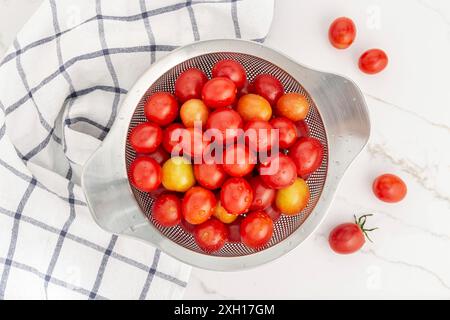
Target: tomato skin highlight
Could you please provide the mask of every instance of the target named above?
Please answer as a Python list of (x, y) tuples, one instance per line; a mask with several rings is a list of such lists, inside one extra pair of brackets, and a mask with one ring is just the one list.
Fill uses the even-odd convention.
[(298, 139), (296, 143), (289, 149), (289, 156), (294, 162), (296, 166), (297, 170), (297, 174), (302, 177), (306, 176), (312, 173), (318, 169), (321, 165), (323, 160), (324, 154), (323, 146), (319, 140), (314, 138), (309, 137), (307, 138), (302, 138)]
[(297, 129), (294, 123), (290, 120), (286, 118), (282, 117), (271, 119), (270, 123), (273, 129), (279, 129), (279, 147), (283, 149), (287, 149), (293, 145), (297, 139)]
[(199, 247), (204, 251), (210, 253), (216, 252), (220, 250), (225, 244), (227, 240), (228, 236), (228, 230), (224, 224), (217, 219), (213, 218), (201, 224), (196, 226), (194, 230), (194, 238)]
[(213, 78), (222, 77), (228, 78), (235, 83), (237, 89), (240, 90), (246, 85), (247, 79), (247, 75), (245, 70), (243, 66), (239, 62), (232, 60), (221, 60), (214, 65), (212, 69), (212, 74)]
[(373, 75), (378, 73), (382, 71), (387, 67), (389, 60), (387, 54), (383, 50), (377, 49), (372, 49), (367, 51), (360, 57), (359, 62), (359, 67), (361, 71), (367, 74)]
[(397, 176), (392, 174), (385, 174), (378, 177), (374, 180), (372, 188), (374, 193), (376, 197), (382, 201), (389, 203), (396, 203), (402, 201), (405, 197), (407, 193), (407, 187), (403, 180)]
[(253, 201), (253, 191), (249, 183), (245, 179), (241, 178), (229, 178), (224, 184), (221, 189), (220, 196), (220, 200), (221, 204), (229, 213), (237, 215), (247, 213)]
[(202, 92), (202, 100), (208, 107), (213, 109), (230, 106), (235, 102), (237, 93), (237, 88), (233, 81), (227, 78), (221, 77), (210, 79), (204, 86)]
[(135, 127), (131, 132), (129, 136), (129, 142), (131, 146), (137, 153), (141, 153), (146, 154), (154, 152), (158, 148), (162, 141), (163, 137), (163, 132), (161, 128), (157, 125), (153, 123), (148, 122), (142, 123)]
[(357, 224), (353, 223), (346, 223), (336, 226), (331, 232), (329, 236), (329, 245), (333, 251), (339, 254), (350, 254), (360, 250), (365, 243), (365, 237), (361, 229)]
[(152, 217), (160, 224), (165, 227), (172, 227), (178, 225), (181, 221), (182, 216), (181, 211), (181, 200), (175, 194), (171, 193), (166, 193), (159, 196), (155, 201), (152, 208)]
[(345, 49), (351, 46), (354, 41), (356, 37), (356, 33), (357, 33), (355, 24), (352, 20), (346, 17), (340, 17), (333, 21), (334, 22), (330, 25), (329, 32), (329, 38), (330, 42), (335, 48), (340, 49)]
[(226, 173), (220, 164), (212, 163), (210, 164), (204, 163), (200, 164), (194, 164), (194, 174), (197, 181), (200, 185), (208, 189), (213, 190), (217, 189), (221, 187), (225, 181), (227, 177)]
[(242, 242), (249, 247), (254, 249), (258, 249), (264, 246), (271, 240), (273, 233), (273, 221), (265, 212), (261, 211), (256, 211), (248, 214), (243, 220), (241, 224), (240, 231)]
[(264, 210), (271, 206), (274, 201), (276, 194), (275, 190), (267, 187), (263, 182), (261, 176), (256, 176), (250, 179), (250, 184), (252, 188), (254, 196), (253, 201), (249, 209), (252, 211)]
[(202, 187), (193, 187), (186, 192), (182, 201), (182, 213), (186, 221), (191, 224), (196, 225), (201, 224), (209, 219), (213, 214), (217, 203), (215, 195), (211, 191), (206, 189)]
[(144, 106), (144, 111), (145, 115), (148, 120), (157, 124), (161, 126), (166, 126), (171, 123), (177, 118), (179, 109), (178, 104), (174, 96), (169, 93), (165, 92), (159, 92), (150, 96), (146, 102)]
[(131, 163), (129, 167), (128, 175), (130, 183), (136, 188), (144, 192), (151, 192), (157, 190), (161, 182), (161, 177), (162, 177), (160, 165), (152, 158), (147, 156), (140, 156)]
[(284, 88), (282, 84), (278, 79), (271, 75), (267, 74), (261, 74), (256, 77), (250, 85), (248, 91), (255, 94), (259, 95), (266, 99), (270, 104), (270, 105), (275, 106), (280, 97), (284, 94)]
[(208, 79), (205, 73), (200, 70), (196, 68), (192, 68), (183, 72), (177, 79), (175, 85), (175, 95), (180, 102), (183, 103), (191, 99), (200, 99), (201, 97), (202, 90)]

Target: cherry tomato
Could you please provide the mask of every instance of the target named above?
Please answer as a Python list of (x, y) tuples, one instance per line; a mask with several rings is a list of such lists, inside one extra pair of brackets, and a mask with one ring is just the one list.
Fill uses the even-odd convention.
[(334, 20), (329, 29), (329, 39), (331, 43), (335, 48), (340, 49), (345, 49), (351, 46), (354, 41), (356, 37), (356, 27), (353, 21), (346, 17), (341, 17)]
[(278, 100), (284, 93), (284, 88), (282, 84), (278, 79), (271, 75), (267, 74), (261, 74), (256, 77), (253, 81), (249, 87), (249, 92), (259, 95), (266, 99), (272, 106), (275, 106)]
[(237, 216), (237, 219), (233, 222), (227, 225), (228, 229), (228, 241), (232, 243), (240, 243), (241, 241), (240, 228), (243, 218), (243, 216)]
[(181, 223), (180, 224), (184, 231), (185, 230), (187, 232), (192, 234), (194, 232), (196, 225), (195, 225), (188, 223), (185, 219), (181, 219)]
[(297, 129), (294, 123), (290, 120), (286, 118), (282, 117), (271, 119), (270, 123), (273, 128), (279, 130), (279, 146), (283, 149), (287, 149), (293, 145), (297, 139)]
[(263, 182), (261, 176), (256, 176), (250, 179), (250, 184), (252, 188), (254, 196), (253, 201), (250, 207), (250, 210), (255, 211), (260, 210), (264, 210), (271, 206), (275, 198), (276, 192), (275, 190), (267, 187)]
[(292, 185), (282, 189), (278, 190), (275, 201), (276, 206), (283, 214), (290, 215), (296, 215), (300, 213), (307, 205), (310, 197), (310, 193), (309, 188), (305, 181), (298, 177)]
[(270, 217), (273, 221), (275, 224), (281, 217), (281, 212), (276, 206), (272, 205), (270, 206), (264, 210), (265, 213), (270, 216)]
[(129, 142), (132, 148), (138, 153), (151, 153), (155, 151), (162, 142), (163, 133), (161, 128), (157, 124), (147, 122), (137, 125), (131, 132), (129, 136)]
[(222, 205), (228, 213), (239, 215), (248, 212), (249, 209), (253, 201), (253, 191), (249, 183), (245, 179), (241, 178), (229, 178), (224, 184), (221, 189), (220, 196), (220, 201)]
[(392, 174), (385, 174), (378, 177), (374, 180), (373, 187), (373, 191), (377, 198), (385, 202), (392, 203), (399, 202), (404, 199), (407, 193), (407, 187), (403, 180), (397, 176)]
[(211, 114), (207, 121), (207, 130), (215, 130), (221, 133), (215, 140), (217, 143), (221, 144), (225, 141), (234, 141), (242, 132), (243, 125), (243, 121), (240, 115), (235, 111), (231, 109), (227, 108), (218, 109)]
[(265, 212), (261, 211), (256, 211), (248, 214), (243, 220), (241, 224), (240, 230), (242, 242), (249, 247), (254, 249), (258, 249), (268, 244), (272, 237), (273, 233), (273, 221)]
[(183, 104), (180, 110), (180, 116), (183, 123), (185, 127), (189, 128), (194, 127), (195, 123), (200, 124), (203, 126), (205, 125), (208, 118), (208, 114), (209, 114), (207, 106), (203, 102), (202, 100), (196, 99), (190, 99)]
[(211, 191), (201, 187), (193, 187), (186, 192), (182, 201), (182, 213), (186, 221), (191, 224), (196, 225), (201, 224), (206, 221), (212, 216), (217, 203), (215, 196)]
[(181, 208), (181, 200), (174, 194), (170, 193), (166, 193), (158, 197), (155, 201), (152, 208), (152, 217), (160, 224), (165, 227), (172, 227), (178, 225), (180, 222), (182, 217)]
[(310, 174), (317, 170), (321, 165), (323, 160), (324, 152), (323, 147), (321, 143), (318, 139), (308, 137), (306, 138), (300, 138), (289, 150), (289, 155), (294, 162), (297, 168), (297, 174), (300, 176), (305, 176)]
[(224, 246), (227, 240), (228, 236), (228, 230), (223, 223), (216, 219), (211, 219), (195, 227), (194, 234), (194, 238), (196, 242), (201, 249), (206, 252), (211, 253), (218, 251)]
[(180, 102), (183, 103), (191, 99), (200, 99), (201, 97), (202, 90), (204, 86), (208, 80), (207, 76), (201, 70), (194, 68), (185, 71), (178, 77), (175, 83), (175, 95)]
[(182, 140), (181, 144), (183, 149), (183, 154), (187, 155), (196, 159), (202, 159), (202, 157), (207, 150), (210, 143), (205, 138), (202, 131), (196, 128), (187, 128), (183, 134)]
[(287, 93), (282, 96), (278, 101), (275, 109), (278, 116), (282, 116), (287, 118), (295, 122), (298, 121), (303, 120), (307, 117), (309, 110), (309, 103), (304, 95), (296, 93)]
[(276, 133), (273, 129), (269, 122), (260, 120), (252, 120), (248, 121), (244, 129), (246, 135), (246, 139), (250, 148), (255, 151), (260, 152), (271, 150), (272, 146), (274, 146), (277, 142), (277, 137)]
[(382, 50), (378, 49), (372, 49), (367, 51), (360, 57), (359, 62), (359, 67), (361, 71), (367, 74), (372, 74), (370, 75), (376, 74), (382, 71), (387, 67), (388, 63), (388, 57), (386, 53)]
[(220, 164), (212, 163), (210, 164), (204, 163), (200, 164), (194, 164), (194, 174), (197, 181), (200, 185), (208, 189), (212, 190), (220, 188), (226, 180), (227, 175), (226, 173)]
[(177, 118), (179, 109), (178, 104), (174, 96), (169, 93), (165, 92), (159, 92), (152, 95), (146, 102), (144, 108), (144, 112), (147, 119), (161, 126), (165, 126), (173, 122)]
[(191, 163), (186, 159), (182, 157), (173, 157), (165, 162), (162, 168), (162, 184), (167, 190), (179, 192), (185, 192), (193, 186), (195, 185), (195, 179)]
[(222, 222), (226, 224), (229, 224), (235, 221), (238, 217), (238, 215), (232, 214), (226, 211), (226, 210), (218, 201), (218, 203), (214, 209), (214, 216)]
[(154, 159), (159, 165), (163, 165), (170, 157), (170, 155), (162, 148), (164, 147), (159, 146), (155, 151), (148, 155), (150, 157)]
[(237, 111), (240, 115), (244, 121), (257, 120), (269, 121), (272, 116), (272, 109), (269, 102), (261, 96), (253, 94), (248, 94), (243, 96), (239, 99), (237, 107)]
[(222, 167), (227, 174), (233, 177), (242, 177), (252, 172), (255, 166), (257, 161), (255, 156), (245, 145), (241, 144), (234, 144), (227, 147), (224, 152), (223, 163)]
[(130, 165), (128, 174), (130, 182), (133, 186), (140, 190), (144, 192), (150, 192), (154, 191), (158, 188), (161, 183), (161, 168), (159, 164), (153, 159), (146, 156), (142, 156), (135, 159)]
[(296, 171), (296, 167), (293, 161), (287, 156), (281, 153), (277, 156), (275, 156), (266, 163), (262, 163), (259, 168), (262, 180), (268, 188), (276, 189), (280, 189), (285, 188), (293, 184), (297, 176)]
[(181, 133), (184, 128), (182, 124), (176, 123), (170, 125), (163, 131), (163, 139), (162, 144), (164, 148), (167, 152), (172, 153), (172, 152), (177, 145), (180, 146), (179, 150), (174, 151), (177, 152), (181, 151), (181, 147), (180, 144), (182, 141), (182, 137)]
[(243, 66), (239, 62), (232, 60), (221, 60), (215, 64), (212, 70), (212, 74), (213, 78), (224, 77), (229, 79), (234, 82), (238, 90), (242, 89), (245, 85), (247, 81), (247, 75), (245, 70)]
[(357, 219), (355, 215), (355, 223), (346, 223), (339, 225), (333, 229), (330, 233), (329, 238), (329, 244), (333, 251), (339, 254), (350, 254), (355, 252), (362, 248), (365, 243), (365, 236), (370, 240), (368, 237), (368, 232), (375, 230), (377, 228), (371, 229), (365, 229), (364, 226), (366, 222), (367, 217), (372, 215), (365, 215)]
[(227, 78), (221, 77), (210, 79), (204, 86), (202, 93), (202, 98), (206, 105), (211, 108), (216, 108), (225, 107), (229, 106), (233, 104), (236, 98), (237, 92), (236, 86), (233, 81)]
[(297, 132), (297, 136), (298, 138), (303, 137), (309, 137), (310, 135), (310, 130), (308, 125), (305, 120), (302, 120), (295, 122), (295, 124)]

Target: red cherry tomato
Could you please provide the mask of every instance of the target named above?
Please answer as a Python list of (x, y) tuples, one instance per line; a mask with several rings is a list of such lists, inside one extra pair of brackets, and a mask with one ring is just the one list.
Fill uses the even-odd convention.
[(181, 219), (181, 223), (180, 224), (183, 229), (184, 230), (189, 233), (193, 234), (193, 233), (195, 229), (196, 225), (193, 225), (189, 223), (184, 219)]
[(212, 74), (213, 78), (224, 77), (229, 79), (234, 82), (238, 90), (242, 89), (245, 85), (247, 81), (247, 75), (245, 70), (243, 66), (239, 62), (232, 60), (221, 60), (215, 64), (212, 70)]
[(132, 148), (138, 153), (151, 153), (155, 151), (161, 143), (163, 134), (162, 129), (157, 125), (153, 123), (146, 122), (139, 125), (134, 128), (131, 132), (129, 136), (129, 142)]
[(333, 251), (339, 254), (350, 254), (355, 252), (362, 248), (365, 243), (365, 236), (368, 237), (367, 233), (376, 229), (364, 229), (364, 225), (366, 221), (367, 217), (372, 215), (364, 215), (358, 219), (355, 217), (355, 223), (346, 223), (339, 225), (333, 229), (330, 233), (329, 238), (329, 245)]
[(238, 218), (233, 222), (227, 225), (228, 229), (228, 241), (232, 243), (240, 243), (241, 241), (240, 228), (243, 218), (242, 216), (238, 216)]
[(399, 202), (404, 199), (407, 193), (407, 187), (403, 180), (397, 176), (392, 174), (385, 174), (376, 178), (373, 184), (373, 191), (377, 198), (385, 202), (392, 203)]
[(279, 220), (281, 216), (281, 211), (274, 205), (272, 205), (270, 206), (263, 211), (273, 220), (274, 224), (275, 223)]
[(170, 156), (167, 152), (163, 147), (159, 146), (155, 151), (148, 155), (150, 157), (154, 159), (159, 165), (163, 165), (170, 157)]
[(223, 247), (227, 240), (228, 236), (228, 230), (226, 226), (221, 222), (214, 218), (196, 226), (194, 230), (194, 238), (196, 242), (201, 249), (206, 252), (211, 253), (218, 251)]
[(254, 211), (256, 212), (249, 213), (243, 220), (241, 224), (240, 230), (242, 242), (249, 247), (254, 249), (258, 249), (264, 246), (269, 242), (272, 237), (273, 233), (273, 221), (265, 212), (261, 211)]
[(250, 184), (252, 188), (254, 196), (253, 201), (250, 207), (250, 210), (255, 211), (260, 210), (264, 210), (271, 206), (275, 198), (276, 192), (275, 190), (267, 187), (263, 182), (261, 176), (256, 176), (250, 179)]
[(388, 63), (388, 58), (387, 54), (383, 51), (379, 49), (372, 49), (365, 52), (360, 58), (359, 63), (359, 67), (361, 71), (367, 74), (376, 74), (382, 71), (387, 67)]
[(178, 104), (174, 96), (169, 93), (165, 92), (159, 92), (152, 95), (146, 102), (144, 108), (144, 112), (147, 119), (161, 126), (165, 126), (171, 123), (177, 118), (179, 109)]
[(324, 151), (321, 142), (317, 139), (309, 137), (310, 138), (300, 138), (289, 150), (289, 155), (294, 162), (297, 168), (297, 174), (302, 177), (310, 174), (317, 170), (321, 166), (323, 159)]
[(243, 121), (240, 115), (235, 111), (231, 109), (227, 108), (221, 108), (213, 112), (209, 117), (207, 121), (207, 129), (210, 130), (217, 131), (214, 133), (222, 133), (214, 140), (218, 143), (221, 144), (226, 141), (234, 141), (242, 132), (243, 125)]
[(256, 164), (256, 157), (245, 145), (241, 144), (235, 144), (228, 146), (224, 152), (223, 161), (223, 168), (225, 172), (229, 175), (233, 177), (242, 177), (252, 172)]
[[(182, 140), (182, 131), (176, 131), (179, 130), (184, 130), (184, 126), (178, 123), (174, 123), (169, 126), (164, 130), (163, 135), (163, 139), (162, 144), (164, 148), (167, 152), (172, 153), (173, 150), (176, 146), (181, 144)], [(176, 134), (176, 133), (180, 133), (181, 134)], [(176, 151), (180, 151), (182, 150), (178, 150)]]
[(275, 106), (278, 100), (284, 93), (284, 88), (282, 84), (278, 79), (271, 75), (267, 74), (261, 74), (256, 77), (253, 81), (249, 87), (249, 92), (257, 94), (263, 97), (273, 106)]
[(182, 143), (183, 152), (184, 154), (194, 158), (201, 159), (204, 154), (208, 149), (209, 143), (204, 137), (203, 133), (200, 129), (194, 128), (186, 128), (183, 134)]
[(202, 98), (204, 102), (208, 107), (213, 108), (217, 108), (231, 106), (235, 102), (237, 93), (236, 85), (230, 79), (222, 77), (210, 79), (204, 86), (202, 92)]
[(297, 129), (293, 121), (283, 117), (278, 117), (280, 118), (275, 118), (270, 121), (270, 123), (274, 129), (279, 129), (279, 147), (283, 149), (287, 149), (293, 145), (297, 139)]
[(201, 187), (193, 187), (185, 193), (182, 203), (182, 213), (186, 221), (191, 224), (196, 225), (200, 224), (208, 220), (212, 215), (217, 202), (215, 195), (211, 191)]
[(180, 222), (182, 217), (181, 208), (181, 201), (175, 194), (169, 193), (165, 193), (158, 197), (154, 203), (152, 209), (152, 217), (160, 224), (165, 227), (172, 227), (178, 225)]
[(310, 136), (310, 132), (309, 127), (305, 120), (302, 120), (295, 122), (295, 124), (297, 132), (297, 136), (298, 138), (303, 137), (308, 137)]
[(220, 196), (220, 200), (222, 205), (229, 213), (239, 215), (247, 212), (249, 209), (253, 201), (253, 191), (249, 183), (245, 179), (241, 178), (229, 178), (223, 185), (221, 189)]
[(142, 156), (135, 159), (130, 165), (128, 174), (130, 182), (133, 186), (140, 190), (144, 192), (151, 192), (157, 190), (161, 182), (161, 168), (159, 164), (153, 159), (146, 156)]
[(248, 121), (244, 128), (245, 133), (247, 142), (250, 148), (255, 151), (260, 152), (271, 150), (272, 146), (274, 146), (277, 142), (277, 137), (272, 127), (269, 122), (261, 120), (252, 120)]
[(227, 176), (224, 170), (220, 164), (212, 163), (210, 164), (204, 163), (194, 165), (194, 174), (197, 181), (200, 185), (208, 189), (212, 190), (220, 188), (224, 183)]
[(177, 79), (175, 85), (175, 95), (180, 102), (183, 103), (191, 99), (200, 99), (203, 87), (208, 80), (207, 76), (201, 70), (194, 68), (184, 71)]
[(334, 21), (331, 25), (329, 29), (329, 39), (331, 43), (335, 48), (340, 49), (345, 49), (351, 46), (354, 41), (356, 37), (356, 27), (353, 21), (346, 17), (340, 17)]
[(274, 157), (267, 162), (261, 164), (259, 168), (262, 180), (267, 187), (274, 189), (280, 189), (285, 188), (293, 184), (297, 176), (295, 163), (287, 156), (281, 153), (279, 155)]

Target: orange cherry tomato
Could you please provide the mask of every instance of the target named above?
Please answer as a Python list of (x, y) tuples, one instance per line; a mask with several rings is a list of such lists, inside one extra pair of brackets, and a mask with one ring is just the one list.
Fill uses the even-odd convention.
[(295, 122), (298, 121), (303, 120), (307, 117), (309, 110), (309, 103), (304, 95), (296, 93), (287, 93), (282, 96), (278, 101), (276, 107), (275, 112), (278, 116), (282, 116), (287, 118)]
[(293, 184), (285, 188), (278, 190), (275, 200), (276, 207), (284, 214), (289, 215), (296, 215), (300, 214), (303, 209), (307, 206), (310, 196), (309, 188), (306, 182), (302, 178), (297, 178)]
[(209, 219), (213, 214), (217, 203), (215, 195), (211, 191), (201, 187), (193, 187), (186, 192), (182, 201), (182, 213), (186, 221), (191, 224), (196, 225), (201, 224)]
[(229, 224), (235, 221), (238, 217), (238, 215), (232, 214), (227, 211), (226, 210), (220, 203), (219, 201), (218, 203), (214, 210), (214, 216), (222, 222), (226, 224)]
[(269, 121), (272, 116), (272, 109), (270, 103), (266, 99), (261, 96), (254, 94), (248, 94), (243, 96), (239, 99), (237, 107), (237, 111), (241, 116), (244, 121), (257, 120)]
[(209, 114), (207, 106), (203, 102), (202, 100), (196, 99), (192, 99), (185, 102), (182, 106), (180, 110), (180, 116), (183, 123), (185, 127), (189, 128), (194, 127), (195, 123), (199, 124), (203, 127), (205, 125)]

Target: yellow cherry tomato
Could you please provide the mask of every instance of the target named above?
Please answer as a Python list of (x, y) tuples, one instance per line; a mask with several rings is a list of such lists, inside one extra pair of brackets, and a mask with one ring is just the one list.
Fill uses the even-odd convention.
[(276, 196), (275, 202), (276, 206), (283, 214), (290, 215), (296, 215), (300, 213), (307, 205), (310, 197), (310, 193), (309, 188), (306, 182), (302, 178), (297, 178), (294, 183), (290, 186), (283, 189), (278, 190)]
[(307, 117), (309, 110), (309, 104), (305, 96), (297, 93), (287, 93), (282, 96), (278, 101), (276, 107), (275, 113), (279, 116), (283, 116), (295, 122), (298, 121), (303, 120)]
[(272, 109), (270, 103), (264, 98), (258, 95), (254, 94), (248, 94), (243, 96), (239, 99), (237, 107), (237, 111), (241, 116), (244, 121), (257, 120), (269, 121), (272, 116)]
[(203, 126), (205, 125), (208, 118), (209, 111), (207, 107), (202, 100), (198, 99), (192, 99), (185, 102), (182, 106), (180, 110), (180, 116), (183, 123), (188, 129), (194, 127), (195, 122), (199, 122)]
[(162, 168), (162, 184), (167, 190), (179, 192), (185, 192), (196, 184), (192, 165), (188, 160), (182, 157), (173, 157), (165, 162)]
[(220, 202), (219, 201), (214, 209), (214, 216), (222, 222), (226, 224), (229, 224), (235, 221), (238, 217), (238, 215), (235, 215), (227, 212), (226, 209), (221, 206)]

